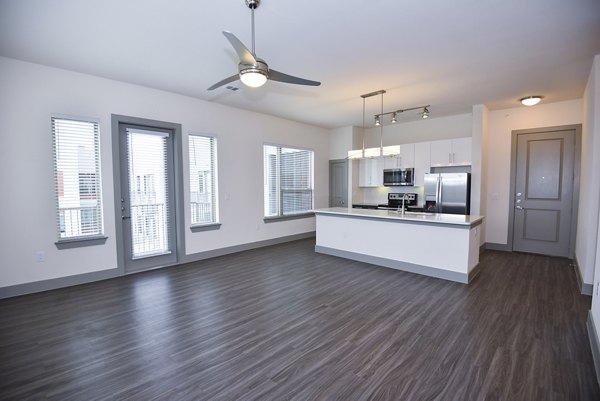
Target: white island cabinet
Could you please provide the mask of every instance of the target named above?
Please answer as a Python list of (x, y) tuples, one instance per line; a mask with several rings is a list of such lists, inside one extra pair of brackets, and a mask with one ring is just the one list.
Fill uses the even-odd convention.
[(327, 254), (424, 275), (464, 283), (468, 283), (478, 273), (479, 253), (479, 231), (484, 217), (479, 216), (440, 214), (413, 214), (408, 212), (404, 215), (395, 211), (342, 208), (315, 209), (316, 221), (316, 242), (315, 251)]

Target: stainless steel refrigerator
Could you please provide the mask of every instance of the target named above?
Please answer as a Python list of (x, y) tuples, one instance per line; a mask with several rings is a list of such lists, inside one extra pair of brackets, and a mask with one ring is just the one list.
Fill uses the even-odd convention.
[(429, 174), (425, 174), (424, 182), (425, 210), (430, 212), (454, 214), (462, 214), (466, 215), (470, 214), (470, 173), (433, 173)]

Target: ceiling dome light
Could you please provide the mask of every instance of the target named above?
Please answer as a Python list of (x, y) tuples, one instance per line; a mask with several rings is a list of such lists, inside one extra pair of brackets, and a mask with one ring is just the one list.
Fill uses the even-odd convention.
[(533, 106), (537, 104), (541, 101), (542, 97), (543, 96), (533, 95), (535, 96), (530, 96), (520, 99), (521, 103), (526, 106)]
[(240, 79), (242, 83), (250, 87), (256, 88), (261, 86), (265, 84), (267, 80), (267, 74), (263, 71), (256, 69), (248, 69), (240, 72)]

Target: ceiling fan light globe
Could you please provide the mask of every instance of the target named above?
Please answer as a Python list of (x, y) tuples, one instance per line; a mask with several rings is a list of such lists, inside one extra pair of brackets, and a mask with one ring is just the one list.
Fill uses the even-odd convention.
[(240, 81), (247, 86), (255, 88), (259, 87), (265, 84), (267, 80), (267, 77), (265, 73), (261, 71), (248, 71), (246, 72), (240, 72)]

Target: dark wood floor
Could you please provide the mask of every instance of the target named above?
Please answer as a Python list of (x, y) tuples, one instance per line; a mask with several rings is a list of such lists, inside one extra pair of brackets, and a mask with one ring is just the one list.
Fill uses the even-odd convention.
[(140, 400), (519, 400), (600, 400), (585, 324), (591, 300), (578, 294), (574, 273), (567, 259), (487, 251), (481, 258), (482, 274), (468, 286), (313, 253), (314, 240), (303, 240), (186, 265), (76, 287), (0, 301), (0, 400), (52, 399), (65, 400), (125, 399)]

